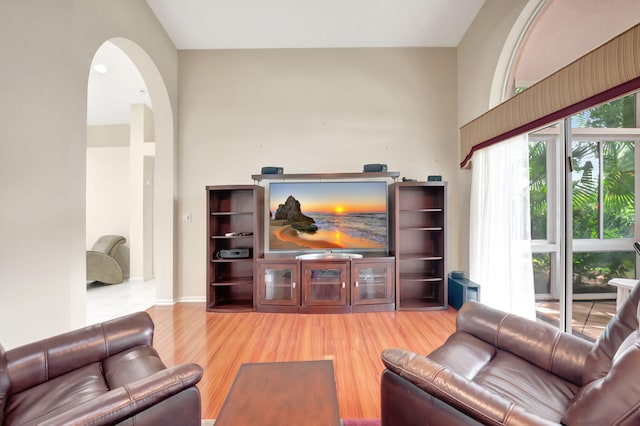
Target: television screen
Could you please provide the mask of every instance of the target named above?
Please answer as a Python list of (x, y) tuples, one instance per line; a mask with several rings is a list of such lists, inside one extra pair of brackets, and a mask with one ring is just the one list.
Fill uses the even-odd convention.
[(269, 189), (269, 224), (268, 251), (282, 251), (299, 252), (332, 250), (333, 251), (387, 251), (387, 183), (383, 181), (366, 182), (271, 182)]

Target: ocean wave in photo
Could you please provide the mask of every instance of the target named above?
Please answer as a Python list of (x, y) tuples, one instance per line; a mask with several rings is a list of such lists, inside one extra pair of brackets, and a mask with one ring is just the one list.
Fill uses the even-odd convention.
[(380, 213), (353, 213), (333, 214), (309, 212), (304, 214), (314, 219), (318, 229), (332, 233), (339, 232), (347, 235), (355, 239), (364, 239), (374, 241), (382, 246), (386, 245), (387, 237), (387, 218), (386, 214)]

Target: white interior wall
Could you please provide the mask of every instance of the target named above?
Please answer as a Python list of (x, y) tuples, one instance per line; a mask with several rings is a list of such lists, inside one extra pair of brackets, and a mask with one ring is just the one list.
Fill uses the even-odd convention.
[(87, 163), (86, 238), (86, 248), (90, 249), (101, 235), (123, 235), (129, 242), (129, 147), (87, 147)]
[[(506, 76), (508, 60), (499, 65), (503, 53), (503, 48), (521, 14), (534, 12), (535, 7), (531, 7), (532, 2), (536, 4), (541, 0), (486, 0), (482, 8), (462, 39), (457, 49), (458, 66), (457, 71), (458, 92), (457, 103), (457, 123), (458, 128), (489, 110), (496, 93), (500, 93), (502, 88), (494, 84), (496, 74)], [(459, 268), (464, 271), (469, 271), (469, 218), (471, 183), (471, 170), (458, 169), (459, 192), (453, 193), (452, 197), (457, 197), (457, 207), (460, 212), (459, 233)]]
[[(124, 37), (135, 42), (151, 58), (163, 80), (166, 111), (174, 111), (177, 97), (177, 51), (144, 0), (95, 0), (46, 2), (30, 0), (10, 0), (0, 2), (0, 49), (4, 57), (0, 72), (2, 99), (0, 103), (0, 128), (2, 144), (0, 159), (0, 177), (4, 183), (0, 190), (0, 205), (12, 207), (0, 209), (0, 237), (7, 242), (0, 250), (0, 340), (5, 349), (84, 325), (86, 321), (86, 234), (85, 217), (86, 213), (87, 103), (87, 81), (92, 57), (101, 44), (112, 37)], [(169, 187), (169, 205), (173, 206), (173, 155), (166, 155), (168, 165), (160, 168), (168, 171), (162, 178), (163, 188)], [(166, 139), (166, 151), (173, 152), (173, 126), (169, 124)], [(169, 117), (163, 120), (163, 127), (174, 121)], [(164, 263), (173, 264), (172, 257)], [(170, 222), (166, 228), (172, 233)]]
[(3, 153), (0, 157), (0, 178), (3, 183), (0, 192), (0, 235), (5, 242), (0, 249), (0, 337), (5, 347), (69, 327), (72, 317), (85, 311), (81, 288), (84, 284), (85, 212), (86, 115), (81, 105), (86, 102), (86, 71), (68, 65), (74, 63), (70, 26), (73, 14), (73, 1), (41, 2), (2, 1), (0, 5), (0, 50), (3, 54), (0, 76), (2, 99), (0, 103), (0, 128)]
[(129, 197), (129, 229), (131, 237), (130, 242), (130, 275), (132, 279), (148, 279), (152, 277), (151, 257), (153, 241), (152, 236), (153, 230), (152, 223), (148, 221), (153, 217), (153, 198), (150, 192), (154, 190), (153, 177), (149, 175), (149, 164), (145, 167), (146, 158), (155, 156), (155, 144), (153, 138), (153, 113), (149, 107), (143, 104), (133, 104), (131, 110), (129, 173), (131, 185), (128, 189)]
[(153, 239), (154, 229), (154, 194), (155, 156), (148, 155), (144, 157), (143, 174), (144, 178), (143, 203), (143, 236), (144, 240), (143, 259), (143, 280), (149, 280), (154, 278), (154, 243)]
[(114, 124), (110, 125), (93, 125), (87, 127), (86, 216), (86, 248), (90, 249), (100, 236), (108, 234), (114, 234), (123, 235), (129, 242), (129, 138), (130, 126), (126, 124)]
[[(265, 164), (283, 165), (288, 172), (303, 168), (321, 171), (360, 171), (363, 163), (384, 162), (407, 177), (422, 177), (440, 171), (450, 183), (450, 197), (461, 197), (458, 210), (450, 198), (451, 259), (463, 252), (455, 241), (466, 244), (464, 227), (468, 222), (467, 180), (457, 177), (457, 127), (487, 110), (492, 73), (505, 37), (495, 37), (512, 24), (513, 12), (522, 8), (525, 0), (486, 0), (481, 16), (464, 39), (455, 58), (426, 55), (418, 55), (411, 60), (388, 54), (377, 57), (376, 49), (363, 49), (348, 67), (349, 50), (336, 51), (343, 65), (320, 58), (329, 51), (310, 51), (293, 62), (285, 59), (280, 67), (270, 64), (280, 54), (292, 54), (296, 51), (268, 51), (244, 62), (227, 65), (223, 62), (235, 52), (181, 52), (180, 125), (180, 210), (193, 212), (193, 223), (178, 225), (179, 279), (175, 289), (180, 298), (205, 295), (204, 186), (210, 184), (250, 183), (250, 176)], [(162, 108), (174, 117), (164, 117), (156, 124), (158, 147), (156, 166), (156, 225), (173, 236), (174, 205), (178, 188), (172, 174), (177, 164), (173, 143), (178, 90), (178, 53), (144, 0), (60, 0), (53, 2), (11, 0), (0, 2), (0, 48), (6, 59), (0, 69), (0, 81), (4, 82), (0, 110), (3, 154), (0, 158), (0, 205), (12, 207), (0, 209), (0, 238), (11, 243), (0, 248), (0, 341), (7, 348), (85, 324), (86, 84), (91, 58), (102, 43), (116, 36), (127, 52), (144, 51), (144, 67), (159, 72), (147, 86), (163, 87), (162, 98), (150, 87), (154, 112)], [(172, 236), (155, 242), (161, 277), (174, 277)], [(262, 116), (255, 103), (244, 109), (240, 95), (254, 92), (263, 98)], [(327, 73), (334, 85), (314, 85), (304, 81), (305, 72), (312, 78)], [(279, 83), (270, 90), (260, 82), (269, 76)], [(172, 289), (160, 288), (159, 297), (171, 300)], [(358, 95), (352, 104), (348, 99), (351, 93)], [(240, 75), (233, 77), (235, 64)], [(306, 119), (293, 122), (289, 117)]]
[[(361, 172), (365, 163), (386, 163), (390, 171), (398, 171), (403, 176), (424, 180), (431, 174), (438, 174), (450, 182), (449, 193), (457, 194), (456, 50), (452, 48), (409, 48), (405, 49), (314, 49), (195, 51), (180, 51), (179, 102), (179, 164), (180, 176), (178, 217), (185, 213), (192, 213), (192, 223), (179, 223), (179, 272), (182, 298), (205, 297), (206, 238), (205, 185), (252, 184), (251, 175), (259, 173), (262, 166), (283, 166), (286, 173)], [(450, 226), (449, 264), (457, 265), (458, 226)], [(459, 211), (452, 207), (449, 217), (450, 224), (458, 224)]]

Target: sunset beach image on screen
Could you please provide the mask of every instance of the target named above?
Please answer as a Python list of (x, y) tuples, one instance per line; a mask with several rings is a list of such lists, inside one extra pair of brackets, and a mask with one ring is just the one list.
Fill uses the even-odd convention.
[(269, 251), (299, 251), (342, 250), (379, 251), (387, 249), (387, 183), (380, 181), (373, 182), (272, 182), (269, 188)]

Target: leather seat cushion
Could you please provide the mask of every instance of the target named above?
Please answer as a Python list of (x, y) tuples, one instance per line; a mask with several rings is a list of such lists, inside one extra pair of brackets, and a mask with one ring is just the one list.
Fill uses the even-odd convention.
[(122, 386), (142, 378), (147, 377), (156, 372), (166, 369), (155, 349), (149, 346), (139, 346), (119, 353), (108, 358), (103, 361), (104, 374), (107, 383), (111, 389)]
[(442, 346), (427, 357), (446, 366), (452, 371), (511, 401), (528, 412), (535, 413), (541, 417), (558, 423), (579, 388), (574, 384), (550, 373), (506, 351), (498, 350), (493, 346), (466, 333), (456, 333)]
[(103, 376), (100, 363), (93, 363), (11, 396), (8, 401), (5, 410), (5, 425), (34, 425), (58, 413), (79, 405), (107, 392), (108, 388)]

